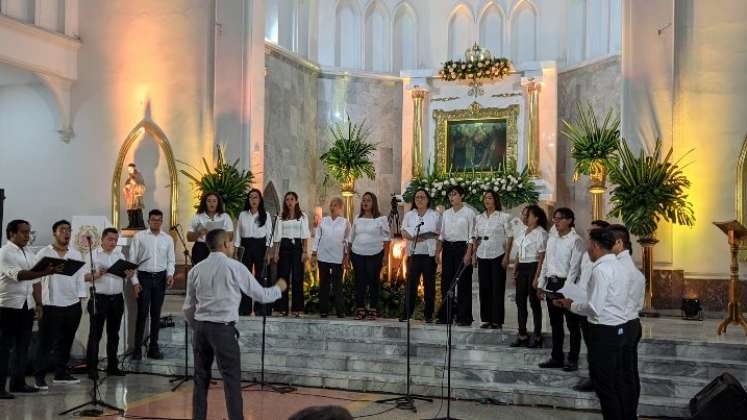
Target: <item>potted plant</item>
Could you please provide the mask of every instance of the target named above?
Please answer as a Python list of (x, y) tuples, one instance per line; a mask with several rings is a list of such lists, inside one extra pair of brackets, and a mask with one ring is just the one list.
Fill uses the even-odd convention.
[(574, 122), (562, 121), (564, 127), (561, 131), (569, 140), (571, 144), (571, 154), (575, 161), (574, 176), (574, 183), (583, 175), (588, 176), (590, 180), (589, 191), (592, 195), (592, 219), (603, 219), (604, 210), (603, 196), (606, 191), (606, 178), (620, 144), (620, 117), (609, 110), (601, 124), (589, 102), (585, 106), (578, 102), (577, 107), (578, 116)]
[(621, 142), (615, 164), (610, 166), (609, 179), (616, 186), (612, 189), (610, 200), (612, 208), (609, 214), (622, 220), (632, 234), (637, 236), (639, 244), (643, 247), (643, 271), (647, 281), (644, 311), (644, 315), (656, 316), (652, 306), (653, 292), (652, 278), (653, 274), (653, 247), (658, 241), (654, 235), (661, 218), (671, 223), (687, 226), (693, 226), (695, 219), (692, 205), (688, 200), (687, 189), (692, 185), (683, 172), (680, 163), (682, 158), (673, 162), (672, 158), (673, 152), (671, 148), (666, 155), (662, 156), (662, 142), (658, 138), (653, 154), (648, 155), (642, 150), (638, 157), (634, 156), (626, 142)]
[(179, 171), (191, 180), (195, 193), (195, 197), (198, 202), (204, 193), (214, 192), (220, 195), (224, 202), (225, 211), (235, 220), (243, 209), (244, 201), (252, 183), (254, 177), (251, 171), (238, 169), (239, 159), (230, 164), (224, 159), (225, 148), (219, 145), (217, 149), (216, 162), (212, 170), (208, 164), (207, 159), (203, 158), (204, 172), (194, 166), (182, 161), (180, 163), (190, 168), (192, 172), (185, 170)]

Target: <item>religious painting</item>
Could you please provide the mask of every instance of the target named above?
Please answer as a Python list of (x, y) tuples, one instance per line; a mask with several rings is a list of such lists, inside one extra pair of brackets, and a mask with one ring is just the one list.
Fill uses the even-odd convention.
[(464, 173), (471, 172), (484, 173), (493, 171), (506, 161), (518, 162), (518, 129), (517, 125), (519, 106), (514, 104), (504, 108), (483, 108), (475, 101), (469, 108), (451, 111), (433, 110), (433, 117), (436, 123), (436, 160), (435, 169), (437, 173)]

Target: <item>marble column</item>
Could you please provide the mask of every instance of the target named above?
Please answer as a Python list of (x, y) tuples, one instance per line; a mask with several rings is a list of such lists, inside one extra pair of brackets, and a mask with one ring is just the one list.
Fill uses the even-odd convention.
[(411, 93), (413, 100), (414, 113), (413, 114), (413, 136), (412, 159), (412, 177), (414, 178), (424, 176), (423, 124), (423, 101), (427, 94), (427, 91), (416, 86), (415, 86)]
[(540, 173), (539, 169), (540, 157), (539, 120), (539, 96), (542, 83), (532, 78), (521, 81), (526, 91), (527, 107), (528, 118), (527, 119), (527, 132), (525, 145), (527, 170), (532, 177), (539, 177)]

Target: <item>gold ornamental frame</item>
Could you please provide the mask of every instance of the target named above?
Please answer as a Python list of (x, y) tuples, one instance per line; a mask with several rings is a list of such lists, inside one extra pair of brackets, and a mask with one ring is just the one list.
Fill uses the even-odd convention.
[[(508, 161), (518, 162), (518, 127), (519, 105), (515, 104), (502, 108), (489, 107), (484, 109), (478, 102), (473, 102), (468, 108), (448, 111), (442, 110), (433, 110), (433, 118), (436, 124), (435, 139), (435, 172), (439, 174), (447, 173), (449, 169), (447, 159), (448, 144), (447, 130), (449, 122), (464, 121), (474, 121), (502, 119), (506, 120), (506, 156)], [(477, 172), (477, 174), (487, 174), (487, 171)], [(460, 174), (472, 173), (467, 171), (455, 174)]]
[(112, 221), (112, 225), (120, 229), (119, 221), (121, 202), (121, 180), (124, 161), (131, 147), (146, 134), (150, 134), (156, 141), (164, 153), (168, 165), (170, 180), (170, 226), (176, 226), (178, 219), (178, 174), (172, 149), (166, 136), (162, 130), (155, 123), (148, 119), (144, 119), (132, 129), (121, 146), (115, 166), (111, 185)]
[[(743, 225), (747, 224), (747, 195), (745, 189), (747, 186), (747, 135), (743, 142), (738, 159), (737, 173), (736, 176), (735, 201), (736, 219)], [(739, 252), (739, 261), (747, 261), (747, 249), (741, 248)]]

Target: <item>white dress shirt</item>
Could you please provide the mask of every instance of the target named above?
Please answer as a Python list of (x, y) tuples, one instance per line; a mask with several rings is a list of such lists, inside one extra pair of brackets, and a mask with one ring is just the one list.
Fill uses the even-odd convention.
[(273, 226), (272, 217), (267, 213), (265, 222), (261, 227), (256, 223), (259, 216), (259, 212), (253, 214), (249, 211), (242, 211), (239, 215), (236, 227), (236, 233), (234, 236), (234, 242), (235, 246), (240, 246), (241, 243), (241, 239), (248, 238), (256, 239), (261, 238), (266, 238), (266, 247), (271, 245), (272, 228)]
[(588, 301), (584, 303), (572, 302), (571, 311), (580, 315), (585, 315), (590, 323), (611, 326), (617, 326), (628, 322), (628, 292), (629, 280), (626, 270), (613, 254), (606, 254), (594, 262), (590, 281), (588, 287)]
[[(221, 228), (228, 232), (233, 232), (234, 228), (233, 223), (229, 215), (226, 213), (215, 214), (212, 218), (205, 213), (199, 213), (194, 215), (189, 227), (188, 232), (197, 232), (202, 228), (207, 228), (208, 223), (212, 224), (217, 222), (222, 224)], [(205, 242), (206, 239), (206, 235), (201, 235), (195, 242)]]
[(186, 296), (183, 308), (186, 318), (191, 322), (195, 320), (224, 323), (234, 322), (238, 321), (238, 310), (241, 300), (242, 292), (260, 303), (269, 303), (281, 298), (281, 290), (276, 286), (266, 288), (262, 287), (247, 268), (241, 263), (219, 252), (212, 252), (207, 258), (193, 267), (188, 274)]
[(627, 304), (628, 319), (633, 320), (639, 318), (639, 314), (643, 308), (645, 291), (646, 280), (644, 275), (636, 266), (628, 250), (626, 250), (617, 255), (618, 260), (624, 268), (629, 280), (628, 295), (628, 306)]
[(357, 255), (366, 256), (376, 255), (384, 250), (384, 243), (390, 241), (390, 228), (388, 220), (386, 216), (381, 216), (377, 218), (371, 218), (359, 217), (354, 220), (351, 233), (352, 252)]
[(439, 241), (456, 242), (462, 242), (473, 243), (474, 226), (476, 214), (470, 207), (464, 205), (456, 212), (453, 207), (446, 210), (442, 217), (441, 231), (439, 237)]
[(545, 256), (540, 274), (538, 288), (544, 289), (547, 283), (546, 278), (553, 276), (567, 279), (565, 281), (576, 282), (580, 273), (581, 258), (586, 251), (583, 239), (577, 233), (573, 227), (567, 234), (560, 236), (556, 230), (551, 231), (548, 238), (545, 252)]
[(415, 244), (414, 252), (412, 252), (412, 244), (417, 232), (417, 227), (421, 222), (424, 223), (420, 227), (420, 235), (429, 234), (439, 235), (440, 231), (440, 217), (438, 213), (431, 209), (427, 209), (422, 217), (418, 215), (417, 209), (413, 209), (406, 213), (403, 219), (401, 230), (406, 231), (413, 239), (407, 241), (407, 255), (422, 255), (435, 256), (436, 248), (436, 237), (428, 239)]
[[(125, 279), (119, 277), (112, 274), (107, 273), (95, 280), (95, 284), (96, 294), (113, 295), (122, 293)], [(107, 253), (103, 249), (99, 248), (93, 254), (94, 270), (102, 269), (106, 270), (115, 264), (119, 259), (126, 259), (119, 248), (115, 248), (111, 253)], [(133, 284), (137, 284), (134, 275), (131, 280)]]
[(588, 284), (590, 280), (593, 267), (593, 263), (590, 258), (588, 252), (584, 252), (581, 260), (581, 264), (580, 273), (576, 282), (576, 284), (579, 288), (583, 290), (587, 290)]
[(523, 231), (514, 241), (515, 247), (517, 250), (518, 263), (531, 263), (539, 261), (540, 254), (544, 254), (548, 237), (547, 231), (539, 225), (531, 231), (527, 233), (528, 228)]
[[(90, 265), (87, 264), (82, 267), (72, 276), (66, 276), (58, 274), (43, 277), (40, 279), (42, 291), (42, 301), (45, 306), (67, 307), (80, 302), (80, 298), (87, 298), (87, 286), (85, 280), (85, 275), (90, 272)], [(68, 248), (62, 257), (52, 245), (48, 245), (40, 250), (36, 255), (35, 264), (45, 257), (60, 258), (81, 261), (85, 261), (82, 256), (76, 249)]]
[[(166, 270), (166, 276), (173, 276), (175, 271), (175, 259), (174, 242), (170, 235), (163, 232), (155, 234), (149, 229), (138, 232), (134, 236), (130, 246), (130, 261), (136, 264), (143, 262), (137, 270), (149, 273), (158, 273)], [(132, 284), (139, 284), (137, 273), (132, 279)]]
[(484, 259), (493, 259), (505, 254), (508, 239), (513, 237), (513, 230), (511, 224), (511, 216), (507, 213), (500, 211), (494, 211), (489, 217), (485, 211), (476, 217), (475, 224), (474, 235), (479, 242), (476, 253), (477, 258)]
[(287, 219), (289, 220), (280, 219), (275, 227), (274, 242), (281, 242), (282, 239), (290, 239), (295, 241), (301, 239), (307, 239), (311, 236), (307, 218), (304, 212), (299, 219)]
[(325, 216), (315, 230), (314, 240), (312, 246), (312, 252), (317, 252), (317, 260), (321, 262), (335, 264), (341, 264), (343, 260), (344, 254), (349, 238), (351, 228), (349, 223), (345, 217), (338, 217), (333, 219), (329, 216)]
[(22, 309), (25, 302), (29, 309), (35, 309), (35, 303), (33, 297), (33, 284), (39, 281), (38, 279), (30, 281), (18, 281), (18, 272), (30, 270), (34, 266), (35, 255), (28, 247), (20, 248), (9, 240), (0, 250), (0, 307), (18, 309)]

